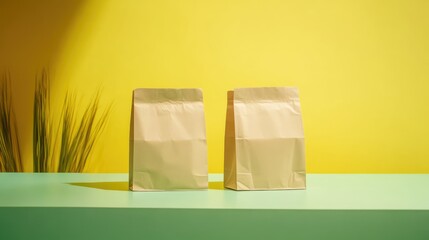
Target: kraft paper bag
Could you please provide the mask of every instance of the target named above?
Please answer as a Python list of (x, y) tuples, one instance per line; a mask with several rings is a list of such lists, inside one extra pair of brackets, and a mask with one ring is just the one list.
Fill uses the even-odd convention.
[(240, 88), (228, 92), (228, 99), (225, 136), (224, 177), (225, 187), (237, 190), (265, 190), (288, 189), (306, 189), (306, 176), (304, 146), (304, 137), (300, 103), (297, 89), (288, 87), (273, 87), (271, 88)]
[(133, 102), (130, 137), (130, 160), (129, 181), (130, 189), (134, 191), (153, 191), (187, 189), (208, 189), (207, 149), (205, 120), (204, 115), (202, 90), (198, 89), (136, 89), (133, 93)]

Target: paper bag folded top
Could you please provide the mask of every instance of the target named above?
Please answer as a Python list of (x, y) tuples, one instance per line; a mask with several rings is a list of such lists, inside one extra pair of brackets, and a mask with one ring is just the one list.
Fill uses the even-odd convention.
[(306, 189), (306, 175), (304, 149), (304, 137), (300, 103), (297, 88), (273, 87), (271, 88), (241, 88), (228, 92), (228, 102), (225, 134), (224, 181), (225, 187), (237, 190), (264, 190), (287, 189)]
[(202, 91), (198, 89), (136, 89), (133, 94), (133, 102), (130, 137), (130, 160), (129, 181), (130, 189), (134, 191), (149, 191), (183, 189), (203, 189), (208, 187), (207, 151), (205, 121), (204, 116)]

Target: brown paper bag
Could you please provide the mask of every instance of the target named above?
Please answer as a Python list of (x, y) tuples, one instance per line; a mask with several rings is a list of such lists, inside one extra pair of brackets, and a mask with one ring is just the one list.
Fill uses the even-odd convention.
[(208, 187), (207, 152), (206, 135), (202, 91), (198, 89), (135, 89), (133, 95), (133, 102), (130, 137), (130, 160), (129, 181), (130, 189), (134, 191), (148, 191), (182, 189), (203, 189)]
[(304, 138), (299, 97), (297, 88), (273, 87), (271, 88), (240, 88), (228, 92), (228, 100), (225, 137), (224, 178), (225, 187), (237, 190), (263, 190), (286, 189), (306, 189), (306, 175), (304, 149)]

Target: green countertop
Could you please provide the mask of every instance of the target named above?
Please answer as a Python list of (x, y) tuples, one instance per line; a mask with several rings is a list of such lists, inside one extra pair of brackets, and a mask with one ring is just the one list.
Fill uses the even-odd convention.
[(236, 191), (223, 189), (222, 174), (210, 174), (210, 190), (155, 192), (134, 192), (128, 191), (128, 174), (82, 174), (52, 173), (0, 173), (0, 207), (81, 207), (120, 208), (213, 209), (275, 209), (308, 210), (316, 209), (353, 210), (429, 210), (429, 174), (307, 174), (307, 190), (255, 191)]

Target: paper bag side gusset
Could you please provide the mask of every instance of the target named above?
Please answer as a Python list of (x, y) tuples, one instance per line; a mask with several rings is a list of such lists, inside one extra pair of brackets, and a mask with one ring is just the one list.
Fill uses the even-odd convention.
[(146, 191), (185, 189), (196, 189), (207, 188), (208, 184), (207, 161), (207, 150), (204, 114), (201, 89), (137, 89), (134, 110), (134, 139), (133, 190)]
[(228, 188), (237, 189), (236, 170), (236, 154), (235, 137), (234, 114), (234, 106), (233, 101), (234, 101), (233, 97), (234, 95), (233, 91), (228, 91), (227, 96), (227, 102), (226, 125), (225, 129), (224, 158), (224, 186)]
[(134, 156), (134, 105), (135, 93), (133, 90), (132, 99), (131, 112), (130, 123), (129, 142), (129, 186), (129, 190), (133, 190), (133, 176)]
[(243, 190), (295, 189), (301, 189), (305, 188), (305, 171), (304, 144), (300, 106), (297, 90), (293, 88), (248, 88), (234, 90), (234, 107), (236, 146), (237, 180), (237, 190)]

